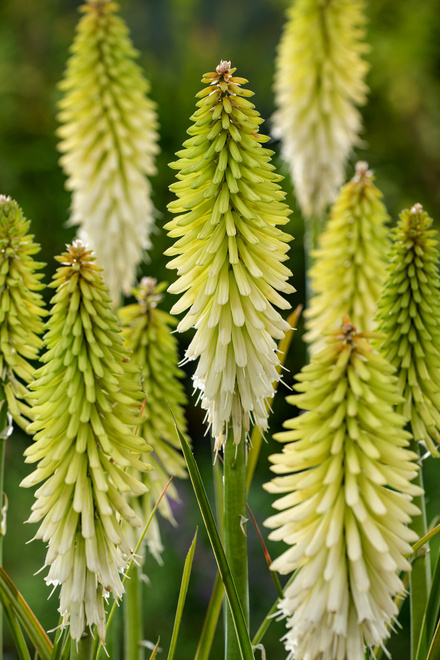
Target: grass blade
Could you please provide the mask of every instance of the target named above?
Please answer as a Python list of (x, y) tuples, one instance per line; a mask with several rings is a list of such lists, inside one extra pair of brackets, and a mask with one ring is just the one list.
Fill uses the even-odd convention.
[(435, 627), (437, 622), (440, 604), (440, 553), (437, 558), (428, 599), (423, 620), (419, 643), (417, 651), (416, 660), (424, 660), (421, 640), (426, 639), (429, 644), (434, 635)]
[(16, 615), (10, 603), (9, 606), (4, 608), (4, 613), (8, 621), (9, 626), (11, 633), (19, 659), (20, 660), (31, 660), (31, 659), (23, 633)]
[(440, 620), (437, 624), (434, 636), (429, 649), (428, 655), (426, 660), (440, 660)]
[(168, 660), (173, 660), (175, 651), (177, 644), (177, 640), (185, 602), (188, 588), (194, 555), (197, 537), (197, 529), (185, 561), (183, 573), (175, 618), (168, 656)]
[(241, 656), (243, 660), (254, 660), (254, 657), (244, 615), (220, 537), (204, 486), (196, 462), (189, 446), (176, 424), (176, 428), (186, 462), (188, 470), (196, 497), (219, 570), (231, 611), (233, 623), (237, 636)]
[(194, 660), (208, 660), (212, 645), (223, 601), (224, 593), (223, 583), (222, 582), (219, 574), (217, 574), (216, 579), (208, 607)]
[(52, 653), (53, 646), (49, 638), (39, 622), (30, 608), (3, 568), (0, 567), (0, 598), (4, 608), (12, 607), (35, 648), (38, 652), (42, 660), (50, 660)]

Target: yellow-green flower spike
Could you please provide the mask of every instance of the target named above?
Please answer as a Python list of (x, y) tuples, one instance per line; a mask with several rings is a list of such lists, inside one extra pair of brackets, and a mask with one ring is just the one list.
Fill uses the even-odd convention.
[(35, 442), (25, 452), (27, 463), (39, 462), (36, 469), (20, 483), (27, 488), (44, 481), (38, 489), (29, 522), (42, 522), (35, 536), (49, 545), (44, 565), (49, 566), (46, 584), (61, 585), (59, 610), (66, 626), (70, 621), (70, 636), (79, 641), (86, 625), (96, 625), (100, 640), (105, 641), (105, 602), (110, 592), (118, 600), (124, 591), (120, 576), (132, 551), (123, 534), (121, 521), (140, 527), (141, 522), (125, 499), (124, 495), (142, 495), (147, 488), (127, 472), (128, 467), (142, 471), (149, 468), (138, 457), (148, 450), (144, 440), (133, 432), (139, 423), (143, 395), (140, 388), (138, 368), (129, 361), (129, 352), (124, 346), (118, 321), (111, 309), (110, 299), (99, 268), (94, 263), (94, 255), (76, 240), (57, 260), (61, 263), (51, 284), (56, 290), (44, 340), (47, 349), (33, 384), (33, 421), (28, 430), (35, 433)]
[(388, 272), (382, 295), (379, 302), (378, 329), (386, 334), (386, 339), (379, 344), (380, 351), (395, 367), (399, 376), (399, 388), (404, 400), (397, 409), (410, 421), (413, 437), (425, 446), (432, 455), (439, 457), (437, 445), (440, 441), (440, 284), (438, 270), (439, 255), (435, 231), (431, 228), (432, 220), (418, 203), (411, 208), (402, 211), (398, 225), (393, 231)]
[(30, 222), (24, 217), (21, 209), (15, 200), (0, 194), (0, 410), (4, 404), (15, 422), (25, 430), (29, 422), (29, 408), (25, 401), (28, 392), (26, 386), (33, 378), (34, 369), (29, 361), (37, 359), (42, 343), (41, 336), (44, 325), (42, 317), (46, 315), (40, 291), (44, 286), (41, 282), (42, 275), (35, 272), (45, 265), (35, 261), (33, 257), (41, 249), (33, 240), (33, 236), (28, 233)]
[(328, 330), (339, 328), (342, 315), (348, 315), (355, 326), (365, 331), (372, 330), (377, 310), (377, 304), (386, 275), (386, 258), (389, 243), (387, 237), (388, 231), (386, 224), (389, 218), (380, 192), (373, 182), (374, 178), (366, 163), (361, 161), (356, 164), (356, 173), (352, 180), (343, 186), (332, 209), (328, 223), (320, 239), (319, 248), (313, 252), (314, 263), (309, 272), (310, 282), (313, 296), (305, 313), (307, 331), (304, 338), (309, 344), (310, 353), (316, 352), (324, 348), (326, 340), (324, 335)]
[(175, 315), (188, 310), (177, 329), (182, 332), (194, 326), (197, 332), (186, 352), (186, 360), (200, 360), (193, 378), (218, 450), (224, 443), (231, 419), (235, 443), (239, 443), (243, 430), (248, 433), (251, 417), (263, 432), (267, 427), (266, 400), (273, 395), (273, 382), (279, 380), (275, 339), (281, 339), (289, 326), (273, 305), (285, 310), (291, 306), (280, 293), (289, 294), (295, 290), (287, 281), (291, 273), (283, 263), (287, 258), (289, 235), (276, 226), (287, 224), (290, 211), (283, 201), (285, 196), (278, 184), (282, 177), (276, 174), (269, 160), (272, 153), (260, 144), (269, 139), (257, 132), (262, 120), (254, 105), (247, 98), (253, 93), (243, 87), (248, 81), (235, 76), (230, 62), (221, 61), (215, 72), (205, 74), (202, 80), (207, 86), (198, 95), (198, 109), (191, 118), (194, 123), (188, 130), (190, 137), (177, 154), (179, 160), (170, 166), (177, 170), (179, 181), (170, 187), (179, 199), (168, 204), (170, 211), (179, 215), (166, 225), (170, 236), (179, 240), (165, 254), (175, 257), (167, 266), (177, 269), (179, 278), (168, 290), (182, 295), (170, 312)]
[(138, 265), (151, 244), (149, 237), (152, 226), (154, 211), (150, 197), (151, 187), (147, 177), (155, 173), (154, 159), (158, 149), (157, 123), (155, 105), (148, 97), (149, 85), (139, 67), (134, 60), (137, 54), (130, 39), (126, 25), (117, 14), (118, 4), (107, 0), (90, 0), (80, 8), (84, 15), (79, 23), (64, 78), (60, 85), (64, 95), (60, 102), (58, 118), (61, 123), (58, 133), (61, 139), (59, 148), (63, 155), (60, 162), (68, 178), (66, 186), (72, 193), (70, 224), (80, 225), (79, 237), (91, 246), (95, 252), (113, 301), (116, 306), (122, 292), (128, 296), (134, 283)]
[(283, 452), (271, 457), (273, 471), (278, 475), (265, 488), (270, 492), (283, 495), (273, 505), (280, 511), (264, 523), (273, 530), (268, 538), (285, 541), (290, 547), (272, 563), (272, 568), (285, 575), (299, 570), (278, 606), (287, 618), (288, 631), (284, 639), (285, 647), (298, 660), (365, 660), (365, 646), (371, 648), (381, 644), (390, 634), (389, 628), (398, 611), (393, 597), (405, 589), (397, 573), (411, 569), (405, 555), (412, 554), (411, 544), (418, 536), (406, 526), (419, 511), (411, 500), (422, 490), (411, 482), (418, 472), (417, 454), (407, 449), (411, 436), (404, 428), (406, 419), (392, 409), (401, 401), (393, 368), (366, 340), (376, 333), (358, 333), (346, 317), (341, 329), (332, 332), (327, 347), (312, 357), (312, 362), (301, 371), (295, 388), (299, 393), (286, 399), (306, 412), (284, 423), (288, 430), (275, 435), (275, 439), (284, 443)]
[(288, 13), (288, 18), (279, 46), (276, 64), (275, 93), (277, 109), (273, 117), (274, 135), (282, 140), (282, 154), (290, 167), (296, 194), (304, 217), (321, 217), (329, 203), (333, 202), (345, 178), (346, 161), (358, 139), (361, 128), (361, 116), (356, 106), (365, 103), (367, 87), (364, 81), (368, 66), (363, 57), (366, 47), (363, 42), (365, 21), (363, 0), (295, 0)]
[[(154, 469), (145, 474), (143, 478), (148, 490), (142, 497), (142, 501), (133, 502), (132, 506), (146, 522), (155, 504), (161, 495), (171, 476), (183, 478), (187, 476), (183, 456), (177, 451), (180, 447), (175, 427), (176, 422), (182, 434), (186, 432), (187, 427), (184, 408), (186, 404), (186, 397), (181, 380), (184, 372), (178, 368), (178, 347), (176, 338), (171, 334), (171, 330), (177, 323), (174, 318), (157, 307), (163, 297), (164, 283), (158, 285), (155, 279), (146, 276), (134, 291), (136, 302), (117, 311), (123, 326), (122, 332), (127, 346), (133, 353), (132, 358), (141, 368), (143, 387), (147, 394), (142, 425), (139, 431), (153, 451), (147, 456)], [(146, 537), (150, 551), (158, 558), (162, 549), (158, 518), (154, 516), (148, 529)], [(159, 510), (163, 517), (175, 524), (171, 506), (171, 502), (179, 499), (175, 484), (171, 483), (160, 503)]]

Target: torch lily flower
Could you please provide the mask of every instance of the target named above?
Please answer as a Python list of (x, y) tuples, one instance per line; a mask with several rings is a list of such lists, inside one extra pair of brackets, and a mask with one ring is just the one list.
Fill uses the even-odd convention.
[(423, 444), (433, 456), (440, 456), (436, 445), (440, 442), (440, 283), (437, 264), (439, 257), (435, 232), (431, 227), (433, 222), (420, 204), (415, 204), (412, 208), (402, 211), (397, 227), (393, 230), (388, 272), (382, 295), (379, 302), (378, 329), (386, 335), (385, 339), (377, 343), (380, 351), (395, 367), (399, 374), (399, 390), (404, 398), (397, 409), (409, 419), (414, 438)]
[(84, 15), (79, 23), (64, 78), (60, 85), (64, 95), (60, 102), (58, 118), (61, 124), (57, 132), (60, 138), (59, 149), (63, 153), (60, 162), (68, 178), (66, 185), (72, 194), (70, 223), (80, 227), (79, 237), (94, 249), (114, 304), (117, 305), (122, 292), (129, 296), (135, 280), (137, 268), (150, 244), (149, 236), (152, 228), (154, 211), (150, 197), (151, 187), (147, 177), (155, 173), (154, 157), (158, 150), (157, 118), (154, 103), (148, 98), (149, 84), (134, 59), (137, 55), (123, 21), (117, 14), (118, 4), (107, 0), (89, 0), (81, 9)]
[[(143, 388), (147, 393), (140, 433), (152, 450), (146, 457), (154, 469), (140, 476), (149, 490), (140, 498), (134, 498), (130, 503), (142, 519), (146, 522), (155, 504), (158, 500), (171, 476), (183, 478), (187, 476), (184, 458), (178, 451), (180, 447), (175, 425), (185, 434), (187, 427), (184, 408), (187, 400), (181, 380), (183, 372), (178, 366), (178, 347), (176, 338), (171, 332), (171, 328), (177, 324), (176, 319), (158, 307), (163, 297), (162, 292), (166, 284), (157, 284), (156, 280), (150, 277), (144, 277), (133, 292), (137, 301), (120, 309), (118, 313), (122, 323), (122, 333), (127, 347), (132, 353), (132, 360), (140, 366), (143, 383)], [(179, 500), (178, 493), (174, 483), (170, 483), (158, 509), (164, 518), (175, 524), (171, 503)], [(158, 519), (154, 516), (147, 531), (146, 538), (150, 550), (159, 560), (162, 549)]]
[(295, 0), (289, 10), (287, 22), (280, 42), (276, 64), (275, 93), (277, 109), (273, 117), (273, 134), (282, 140), (282, 153), (291, 170), (295, 191), (304, 217), (321, 217), (329, 203), (333, 202), (345, 178), (346, 161), (352, 149), (359, 141), (358, 135), (361, 129), (361, 117), (357, 107), (366, 101), (367, 86), (364, 81), (368, 66), (363, 56), (367, 48), (363, 41), (365, 20), (363, 0)]
[[(46, 314), (39, 291), (45, 287), (41, 282), (42, 275), (35, 272), (45, 265), (35, 261), (33, 257), (41, 249), (33, 240), (33, 236), (28, 233), (30, 222), (26, 220), (17, 202), (6, 196), (0, 194), (0, 411), (6, 403), (8, 411), (16, 423), (24, 429), (28, 426), (29, 408), (26, 402), (28, 391), (26, 385), (33, 379), (34, 369), (29, 360), (37, 360), (42, 344), (41, 336), (44, 325), (42, 319)], [(11, 425), (7, 423), (5, 428), (0, 428), (0, 432), (10, 433)]]
[(139, 414), (144, 396), (140, 388), (138, 369), (130, 362), (100, 269), (94, 262), (94, 255), (78, 239), (57, 259), (61, 263), (51, 284), (56, 290), (44, 340), (47, 350), (42, 359), (43, 365), (36, 373), (36, 379), (32, 386), (32, 415), (34, 420), (28, 430), (35, 434), (34, 442), (25, 452), (26, 462), (38, 462), (37, 468), (20, 483), (25, 488), (41, 483), (28, 522), (42, 522), (35, 536), (49, 545), (44, 565), (50, 566), (46, 582), (55, 586), (61, 585), (59, 610), (65, 625), (70, 622), (70, 635), (75, 641), (80, 639), (86, 626), (96, 624), (100, 640), (105, 641), (105, 601), (110, 592), (119, 600), (124, 590), (120, 575), (125, 570), (132, 551), (124, 536), (121, 521), (140, 527), (141, 521), (126, 501), (125, 494), (144, 494), (146, 487), (128, 472), (128, 468), (142, 471), (149, 468), (138, 457), (149, 449), (134, 430), (141, 420)]
[(375, 333), (359, 333), (346, 317), (340, 330), (332, 331), (326, 348), (312, 357), (311, 363), (298, 374), (297, 394), (286, 399), (306, 412), (286, 422), (286, 430), (273, 437), (284, 444), (282, 453), (271, 456), (272, 470), (278, 475), (265, 487), (269, 492), (281, 495), (274, 505), (279, 511), (264, 523), (273, 530), (268, 538), (286, 542), (289, 548), (272, 563), (272, 569), (284, 574), (297, 572), (278, 607), (287, 618), (288, 631), (284, 639), (285, 646), (295, 660), (365, 660), (365, 648), (380, 645), (389, 635), (389, 627), (398, 611), (393, 597), (405, 590), (398, 572), (411, 570), (406, 556), (412, 553), (411, 544), (418, 536), (406, 526), (419, 511), (411, 500), (423, 490), (410, 481), (418, 474), (417, 454), (407, 449), (411, 436), (404, 428), (407, 420), (392, 408), (401, 401), (393, 368), (366, 340), (376, 337)]
[(165, 254), (175, 257), (167, 265), (178, 270), (178, 280), (168, 288), (172, 293), (183, 294), (170, 313), (177, 314), (189, 310), (176, 329), (181, 332), (195, 326), (196, 333), (185, 355), (186, 360), (199, 360), (194, 377), (194, 388), (200, 391), (201, 406), (205, 409), (217, 451), (223, 446), (231, 420), (235, 444), (249, 431), (251, 418), (263, 432), (267, 427), (266, 400), (273, 395), (273, 383), (280, 379), (277, 370), (276, 340), (282, 339), (289, 325), (274, 308), (287, 309), (291, 305), (281, 296), (295, 291), (287, 281), (291, 273), (284, 264), (290, 236), (277, 227), (287, 223), (290, 211), (283, 201), (285, 195), (277, 183), (281, 178), (270, 163), (271, 152), (261, 145), (269, 139), (257, 132), (262, 121), (254, 105), (247, 98), (253, 93), (243, 87), (248, 80), (235, 76), (230, 62), (222, 61), (214, 72), (206, 73), (201, 81), (207, 85), (198, 95), (198, 108), (192, 117), (194, 123), (188, 131), (190, 136), (172, 167), (178, 171), (178, 182), (170, 186), (179, 198), (169, 204), (170, 211), (179, 215), (165, 226), (171, 237), (179, 239)]
[(327, 225), (319, 239), (319, 248), (312, 252), (314, 262), (309, 272), (310, 284), (313, 294), (305, 313), (307, 331), (304, 338), (309, 344), (309, 350), (314, 353), (325, 347), (327, 331), (338, 327), (344, 313), (349, 316), (353, 325), (366, 331), (373, 329), (379, 299), (386, 274), (386, 259), (389, 242), (387, 237), (388, 231), (386, 224), (389, 218), (382, 200), (382, 194), (374, 184), (374, 177), (366, 162), (361, 161), (356, 164), (356, 173), (352, 180), (343, 186), (332, 208)]

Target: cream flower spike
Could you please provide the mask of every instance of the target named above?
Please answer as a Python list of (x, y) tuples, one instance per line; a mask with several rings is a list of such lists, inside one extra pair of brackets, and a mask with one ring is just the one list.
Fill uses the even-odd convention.
[(247, 80), (235, 76), (230, 63), (222, 61), (215, 72), (205, 74), (202, 80), (207, 86), (198, 95), (198, 109), (192, 117), (194, 124), (188, 131), (191, 137), (177, 155), (180, 159), (170, 165), (178, 171), (178, 182), (170, 186), (179, 198), (169, 204), (170, 212), (180, 214), (165, 226), (171, 237), (179, 240), (165, 254), (175, 257), (167, 266), (178, 270), (178, 280), (168, 288), (172, 293), (183, 294), (171, 311), (174, 315), (189, 310), (177, 328), (180, 333), (194, 326), (196, 333), (185, 355), (186, 360), (199, 360), (193, 380), (205, 410), (217, 452), (223, 446), (231, 421), (235, 444), (249, 431), (251, 418), (264, 433), (267, 428), (266, 400), (273, 395), (273, 383), (280, 380), (277, 370), (277, 342), (290, 327), (273, 306), (286, 310), (291, 305), (280, 295), (295, 291), (287, 281), (291, 273), (283, 263), (287, 258), (289, 236), (276, 226), (287, 224), (290, 211), (283, 201), (285, 195), (277, 183), (281, 178), (270, 163), (271, 152), (260, 145), (268, 139), (257, 131), (262, 121), (254, 105), (247, 100), (253, 93), (243, 87)]
[(60, 162), (68, 178), (66, 185), (72, 194), (70, 223), (80, 227), (79, 235), (96, 253), (97, 261), (104, 270), (104, 275), (114, 306), (118, 304), (122, 292), (128, 296), (135, 281), (137, 268), (151, 244), (149, 237), (153, 223), (153, 207), (150, 199), (151, 187), (147, 177), (155, 173), (154, 157), (158, 150), (157, 118), (154, 104), (148, 97), (149, 85), (134, 59), (137, 55), (129, 37), (127, 28), (121, 18), (116, 15), (118, 7), (116, 3), (103, 0), (90, 0), (80, 9), (84, 14), (79, 23), (64, 78), (60, 85), (64, 95), (60, 102), (58, 118), (62, 125), (57, 132), (61, 139), (58, 147), (63, 154)]
[[(132, 360), (140, 367), (144, 389), (147, 393), (144, 408), (144, 419), (140, 429), (140, 434), (152, 449), (147, 458), (154, 469), (139, 476), (149, 490), (140, 498), (132, 498), (128, 501), (145, 524), (171, 477), (186, 478), (187, 474), (184, 459), (180, 451), (180, 445), (175, 426), (184, 434), (187, 430), (185, 412), (186, 396), (181, 379), (185, 374), (178, 366), (178, 346), (176, 337), (171, 330), (177, 323), (176, 319), (160, 308), (166, 283), (157, 284), (156, 280), (145, 276), (133, 291), (136, 301), (118, 310), (118, 315), (122, 323), (122, 333), (127, 347), (132, 353)], [(150, 552), (160, 561), (160, 554), (163, 549), (160, 532), (159, 517), (155, 515), (151, 521), (145, 537)], [(173, 524), (177, 524), (173, 516), (172, 503), (179, 500), (178, 492), (174, 481), (168, 485), (165, 495), (161, 499), (158, 510), (162, 516)], [(140, 531), (132, 529), (133, 534)]]
[(121, 526), (122, 519), (129, 525), (141, 526), (141, 521), (126, 501), (125, 495), (145, 493), (146, 487), (127, 472), (127, 468), (143, 472), (151, 467), (140, 461), (139, 456), (150, 449), (134, 431), (141, 421), (140, 412), (144, 396), (139, 386), (139, 369), (129, 361), (129, 352), (124, 347), (119, 324), (110, 307), (110, 299), (92, 252), (77, 239), (57, 260), (61, 263), (51, 284), (56, 290), (44, 340), (47, 350), (42, 359), (43, 365), (35, 374), (36, 378), (32, 386), (32, 422), (28, 431), (35, 433), (34, 443), (25, 450), (26, 463), (38, 462), (37, 467), (20, 485), (27, 488), (44, 481), (38, 489), (29, 522), (41, 522), (35, 537), (49, 544), (44, 565), (49, 567), (46, 584), (61, 586), (59, 611), (65, 625), (70, 624), (70, 635), (75, 641), (80, 639), (86, 626), (95, 626), (103, 644), (106, 630), (105, 605), (110, 592), (117, 601), (125, 591), (121, 579), (132, 553)]
[(340, 330), (331, 331), (327, 347), (315, 356), (297, 377), (296, 394), (287, 398), (288, 402), (307, 412), (285, 422), (287, 430), (273, 437), (284, 444), (282, 453), (271, 456), (272, 469), (278, 476), (265, 486), (269, 492), (281, 495), (273, 506), (280, 511), (264, 523), (273, 530), (268, 537), (273, 540), (282, 540), (290, 547), (272, 563), (272, 569), (286, 575), (299, 569), (278, 607), (287, 618), (288, 631), (284, 638), (285, 647), (296, 660), (364, 660), (366, 647), (374, 648), (390, 636), (390, 628), (398, 612), (393, 597), (405, 591), (398, 572), (411, 570), (406, 556), (412, 553), (411, 545), (418, 536), (406, 526), (419, 511), (412, 501), (422, 490), (410, 482), (418, 473), (417, 454), (407, 449), (411, 435), (404, 430), (406, 419), (392, 410), (401, 400), (393, 367), (373, 349), (367, 340), (378, 333), (358, 333), (346, 317)]
[(304, 216), (321, 218), (328, 204), (333, 202), (345, 178), (346, 161), (357, 141), (361, 127), (361, 116), (356, 106), (365, 103), (367, 90), (364, 80), (369, 65), (361, 58), (367, 47), (363, 42), (365, 18), (363, 12), (364, 0), (295, 0), (288, 13), (288, 19), (279, 45), (274, 86), (277, 109), (273, 117), (273, 135), (281, 140), (283, 157), (290, 167), (296, 195)]
[(374, 184), (374, 177), (366, 162), (361, 161), (356, 164), (356, 171), (353, 179), (343, 186), (333, 206), (326, 226), (319, 238), (319, 247), (312, 252), (314, 261), (309, 273), (312, 297), (305, 313), (307, 331), (303, 337), (309, 344), (309, 351), (314, 354), (326, 346), (326, 331), (339, 327), (341, 317), (345, 314), (349, 316), (353, 324), (366, 330), (373, 330), (377, 308), (377, 304), (386, 275), (386, 258), (389, 244), (387, 223), (389, 218), (382, 200), (382, 194)]

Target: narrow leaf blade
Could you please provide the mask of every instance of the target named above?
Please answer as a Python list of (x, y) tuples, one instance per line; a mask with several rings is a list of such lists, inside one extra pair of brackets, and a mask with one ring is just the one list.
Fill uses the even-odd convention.
[(185, 561), (181, 584), (172, 636), (168, 656), (168, 660), (173, 660), (175, 651), (177, 646), (177, 640), (187, 593), (192, 566), (197, 538), (197, 529)]

